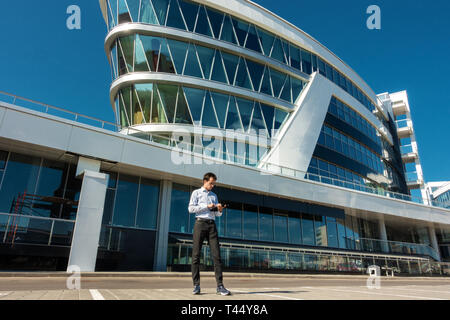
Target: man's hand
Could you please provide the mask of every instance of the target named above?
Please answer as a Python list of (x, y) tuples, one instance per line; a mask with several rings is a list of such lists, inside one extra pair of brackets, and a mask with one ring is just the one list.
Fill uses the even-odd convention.
[(208, 209), (213, 209), (217, 206), (214, 204), (209, 204), (208, 207)]
[(223, 211), (225, 207), (221, 204), (218, 204), (217, 207), (220, 213), (221, 212)]

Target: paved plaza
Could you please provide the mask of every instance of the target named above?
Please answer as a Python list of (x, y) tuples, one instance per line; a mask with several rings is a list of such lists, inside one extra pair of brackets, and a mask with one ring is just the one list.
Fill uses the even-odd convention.
[(297, 275), (225, 274), (225, 285), (234, 294), (229, 297), (217, 296), (215, 292), (215, 283), (213, 274), (204, 272), (202, 276), (202, 294), (198, 296), (192, 296), (192, 281), (188, 274), (172, 274), (138, 273), (116, 274), (86, 274), (81, 277), (81, 288), (77, 290), (67, 290), (67, 277), (64, 273), (54, 274), (0, 274), (0, 300), (231, 300), (352, 300), (450, 300), (450, 278), (423, 278), (381, 277), (380, 288), (367, 288), (367, 276), (317, 275)]

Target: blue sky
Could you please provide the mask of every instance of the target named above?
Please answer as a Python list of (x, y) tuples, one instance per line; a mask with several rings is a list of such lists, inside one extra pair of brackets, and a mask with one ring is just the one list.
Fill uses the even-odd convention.
[[(387, 1), (345, 0), (341, 1), (327, 0), (303, 1), (281, 0), (257, 0), (256, 2), (299, 27), (325, 45), (348, 64), (378, 93), (390, 91), (408, 90), (413, 117), (426, 181), (450, 180), (450, 135), (449, 131), (450, 109), (450, 32), (450, 2), (445, 0), (426, 1), (422, 0), (409, 1), (405, 0)], [(0, 90), (12, 93), (106, 120), (114, 121), (112, 109), (109, 103), (109, 88), (111, 76), (103, 45), (106, 31), (97, 0), (78, 0), (38, 1), (3, 1), (0, 5), (0, 37), (2, 45), (0, 52)], [(72, 4), (80, 5), (82, 12), (82, 31), (69, 31), (66, 27), (66, 8)], [(372, 4), (380, 6), (382, 14), (382, 30), (367, 30), (365, 9)]]

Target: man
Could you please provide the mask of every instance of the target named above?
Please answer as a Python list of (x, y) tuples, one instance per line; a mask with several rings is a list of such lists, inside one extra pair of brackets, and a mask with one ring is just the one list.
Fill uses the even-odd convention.
[(208, 173), (204, 176), (202, 188), (194, 191), (191, 197), (189, 205), (189, 213), (196, 215), (196, 222), (194, 228), (193, 241), (192, 270), (192, 274), (194, 285), (193, 295), (197, 295), (201, 293), (200, 284), (200, 259), (202, 246), (205, 239), (207, 238), (211, 253), (214, 263), (215, 274), (217, 285), (217, 294), (226, 296), (231, 294), (223, 285), (222, 265), (217, 227), (215, 223), (215, 218), (222, 216), (223, 210), (226, 206), (218, 203), (217, 195), (211, 191), (215, 186), (217, 179), (216, 175), (212, 173)]

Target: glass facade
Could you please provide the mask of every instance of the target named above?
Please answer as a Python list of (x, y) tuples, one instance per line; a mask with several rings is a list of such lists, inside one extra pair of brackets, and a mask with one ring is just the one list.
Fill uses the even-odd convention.
[[(365, 191), (365, 186), (370, 187), (380, 188), (409, 195), (408, 191), (404, 187), (406, 183), (405, 178), (397, 168), (396, 159), (399, 155), (395, 147), (390, 145), (386, 139), (379, 133), (376, 128), (351, 108), (333, 96), (331, 100), (327, 115), (308, 171), (314, 180), (320, 179), (316, 175), (321, 176), (320, 181), (325, 183), (338, 184), (345, 187), (345, 182), (353, 182), (359, 184), (356, 189)], [(331, 178), (327, 183), (327, 177)], [(355, 189), (354, 185), (350, 188)], [(342, 180), (337, 181), (331, 179)]]
[[(338, 249), (353, 250), (359, 249), (360, 227), (363, 223), (356, 217), (346, 216), (342, 210), (267, 197), (216, 187), (215, 191), (221, 201), (229, 203), (230, 207), (225, 210), (223, 216), (216, 219), (220, 237), (231, 240), (247, 241), (254, 244), (259, 243), (287, 244), (295, 246), (299, 245), (317, 247), (325, 247)], [(189, 214), (187, 209), (191, 193), (197, 188), (190, 186), (174, 184), (172, 192), (170, 227), (169, 231), (178, 234), (192, 234), (195, 216)], [(375, 233), (376, 225), (366, 223), (366, 229), (368, 228)]]
[(306, 83), (302, 80), (277, 71), (270, 67), (232, 54), (191, 43), (160, 37), (140, 35), (131, 35), (117, 39), (112, 51), (120, 53), (112, 56), (119, 60), (113, 60), (115, 78), (131, 72), (157, 72), (170, 73), (215, 81), (269, 95), (275, 98), (294, 104)]
[(108, 0), (108, 18), (110, 30), (119, 24), (130, 22), (165, 26), (195, 33), (230, 43), (237, 46), (251, 50), (309, 75), (317, 71), (354, 97), (368, 109), (372, 112), (376, 109), (375, 103), (362, 92), (354, 83), (335, 68), (318, 56), (252, 24), (246, 22), (235, 17), (200, 4), (184, 0)]

